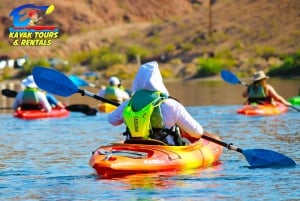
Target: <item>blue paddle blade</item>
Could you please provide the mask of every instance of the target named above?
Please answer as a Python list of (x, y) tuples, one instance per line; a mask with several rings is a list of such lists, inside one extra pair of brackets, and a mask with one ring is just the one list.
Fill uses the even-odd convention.
[(78, 92), (78, 87), (66, 76), (62, 73), (56, 70), (48, 68), (42, 67), (34, 67), (32, 71), (33, 76), (36, 83), (38, 87), (50, 93), (61, 96), (66, 97)]
[(73, 83), (79, 87), (82, 86), (89, 86), (89, 83), (75, 75), (71, 75), (67, 77), (69, 77), (69, 78)]
[(222, 70), (221, 72), (221, 76), (223, 80), (231, 84), (239, 84), (242, 82), (231, 72), (226, 70)]
[(295, 166), (296, 164), (292, 159), (284, 155), (277, 152), (271, 150), (259, 149), (250, 149), (246, 150), (243, 150), (242, 152), (250, 165), (255, 168), (270, 167), (282, 167)]

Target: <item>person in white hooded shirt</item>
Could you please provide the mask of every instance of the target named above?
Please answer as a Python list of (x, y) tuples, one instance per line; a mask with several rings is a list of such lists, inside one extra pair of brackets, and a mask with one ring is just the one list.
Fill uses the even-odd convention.
[[(160, 104), (160, 111), (162, 118), (163, 124), (163, 128), (167, 129), (171, 129), (177, 126), (191, 138), (199, 140), (203, 133), (203, 128), (187, 111), (183, 105), (176, 100), (169, 97), (169, 93), (164, 84), (162, 78), (158, 65), (157, 61), (154, 61), (143, 64), (138, 71), (132, 85), (132, 89), (133, 97), (141, 91), (156, 92), (160, 92), (160, 94), (164, 94), (164, 98), (160, 99), (158, 104)], [(115, 126), (120, 125), (124, 122), (124, 118), (127, 127), (131, 124), (135, 128), (137, 119), (133, 119), (136, 118), (129, 115), (125, 115), (128, 105), (132, 104), (129, 99), (120, 105), (117, 109), (108, 115), (108, 122)], [(176, 145), (174, 137), (171, 135), (167, 135), (164, 141), (169, 145)], [(132, 124), (130, 119), (126, 121), (126, 116), (133, 118)], [(132, 134), (134, 128), (129, 128), (129, 132)], [(142, 95), (140, 99), (143, 99), (144, 95)], [(130, 134), (126, 138), (131, 138)], [(143, 115), (147, 115), (147, 111)], [(135, 134), (133, 135), (137, 136), (140, 134)], [(146, 137), (142, 135), (142, 139)], [(132, 114), (131, 112), (126, 114)], [(135, 113), (133, 112), (133, 116)], [(150, 138), (152, 137), (146, 136)], [(151, 130), (151, 124), (150, 127)]]

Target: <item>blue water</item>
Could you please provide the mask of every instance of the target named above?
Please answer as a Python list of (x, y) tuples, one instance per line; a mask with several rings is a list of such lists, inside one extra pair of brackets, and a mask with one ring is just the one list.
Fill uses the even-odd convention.
[[(215, 167), (182, 172), (172, 172), (157, 174), (132, 175), (124, 178), (108, 179), (102, 179), (98, 177), (88, 163), (91, 152), (99, 146), (122, 140), (124, 127), (114, 127), (108, 124), (106, 120), (107, 114), (99, 114), (95, 116), (86, 116), (80, 113), (72, 113), (70, 117), (65, 119), (55, 119), (28, 121), (16, 119), (9, 113), (0, 113), (0, 199), (13, 201), (58, 200), (70, 201), (81, 200), (192, 200), (300, 200), (300, 194), (300, 170), (299, 165), (285, 168), (270, 168), (252, 169), (242, 154), (225, 149), (221, 159), (221, 164)], [(239, 106), (203, 106), (201, 107), (187, 107), (188, 111), (204, 126), (205, 130), (218, 134), (226, 143), (231, 143), (243, 149), (262, 148), (276, 151), (292, 158), (296, 163), (300, 163), (300, 113), (292, 110), (285, 114), (268, 117), (246, 117), (235, 113)]]

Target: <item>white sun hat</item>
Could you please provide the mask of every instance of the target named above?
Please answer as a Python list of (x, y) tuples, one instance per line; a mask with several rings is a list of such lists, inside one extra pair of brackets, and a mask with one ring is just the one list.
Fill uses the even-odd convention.
[(26, 87), (33, 88), (38, 88), (38, 86), (36, 84), (32, 75), (29, 75), (28, 77), (22, 80), (22, 84)]
[(110, 84), (115, 86), (120, 84), (121, 83), (119, 79), (117, 77), (113, 76), (109, 78), (109, 82)]
[(268, 75), (267, 77), (263, 71), (260, 71), (256, 72), (253, 76), (253, 81), (258, 81), (264, 79), (268, 79), (269, 77)]

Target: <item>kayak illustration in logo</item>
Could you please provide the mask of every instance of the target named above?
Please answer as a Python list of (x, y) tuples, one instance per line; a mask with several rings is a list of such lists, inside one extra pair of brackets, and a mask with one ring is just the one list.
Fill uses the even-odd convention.
[(57, 26), (41, 25), (41, 22), (45, 17), (53, 12), (55, 8), (53, 4), (44, 6), (38, 6), (34, 4), (26, 4), (13, 9), (9, 15), (12, 19), (13, 27), (9, 27), (9, 38), (13, 40), (12, 43), (15, 47), (16, 45), (27, 46), (46, 46), (51, 45), (53, 39), (58, 38), (58, 34), (59, 34)]
[[(22, 29), (43, 30), (54, 30), (57, 28), (54, 26), (46, 26), (38, 25), (39, 22), (47, 15), (48, 15), (53, 12), (55, 8), (53, 4), (46, 6), (37, 6), (33, 4), (25, 4), (12, 10), (9, 16), (13, 18), (13, 25), (14, 25), (13, 29), (18, 29), (18, 30)], [(25, 17), (24, 21), (21, 19)], [(21, 11), (25, 10), (25, 13)]]

